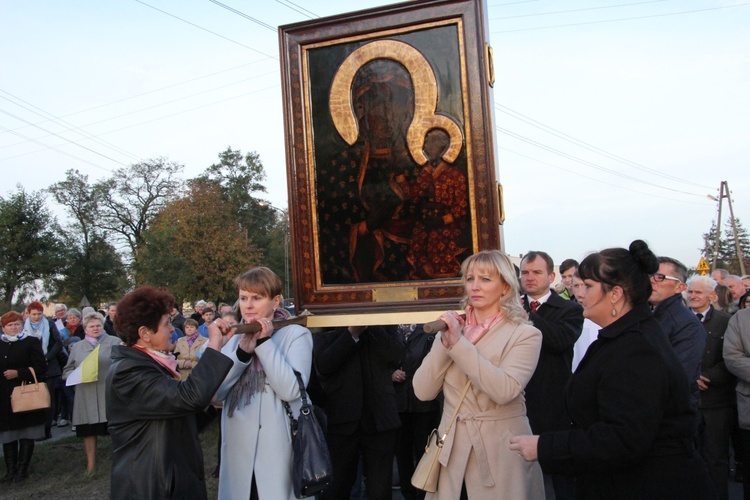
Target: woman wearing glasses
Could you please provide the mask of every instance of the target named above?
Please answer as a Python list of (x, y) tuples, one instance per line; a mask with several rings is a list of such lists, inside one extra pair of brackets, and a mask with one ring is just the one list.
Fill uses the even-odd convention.
[(538, 460), (545, 473), (575, 475), (576, 498), (667, 499), (715, 499), (705, 465), (695, 451), (696, 415), (689, 405), (687, 381), (682, 368), (659, 324), (651, 313), (648, 303), (652, 291), (650, 276), (659, 269), (659, 261), (644, 242), (636, 239), (628, 249), (614, 248), (588, 255), (577, 270), (585, 285), (582, 303), (585, 316), (601, 326), (598, 339), (592, 343), (565, 390), (566, 405), (572, 425), (569, 430), (545, 433), (540, 436), (514, 436), (509, 447), (530, 462)]

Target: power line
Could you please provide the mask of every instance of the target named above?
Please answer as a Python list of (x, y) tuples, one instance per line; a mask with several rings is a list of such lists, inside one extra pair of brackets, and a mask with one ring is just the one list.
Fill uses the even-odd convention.
[(276, 2), (301, 14), (305, 15), (310, 18), (319, 18), (320, 16), (307, 9), (300, 5), (295, 3), (290, 0), (287, 0), (283, 2), (279, 0), (276, 0)]
[[(277, 73), (274, 71), (270, 72), (217, 87), (192, 94), (168, 101), (138, 109), (96, 121), (87, 123), (82, 126), (87, 127), (97, 125), (109, 121), (114, 120), (153, 109), (159, 107), (171, 104), (205, 94), (236, 85), (272, 74)], [(0, 149), (16, 145), (20, 143), (16, 143), (11, 145), (0, 147)], [(49, 137), (47, 136), (43, 136), (42, 138)]]
[[(48, 133), (49, 135), (53, 135), (71, 144), (75, 145), (79, 147), (123, 166), (128, 166), (124, 163), (110, 157), (104, 154), (87, 147), (75, 141), (68, 139), (61, 135), (46, 129), (40, 126), (35, 126), (43, 131)], [(4, 114), (13, 118), (19, 121), (32, 125), (32, 123), (22, 118), (7, 111), (0, 109), (0, 113)]]
[(705, 194), (698, 194), (680, 190), (663, 186), (634, 177), (612, 169), (607, 168), (597, 164), (577, 157), (528, 138), (516, 133), (498, 126), (495, 126), (497, 130), (505, 134), (527, 143), (585, 165), (595, 169), (609, 173), (632, 181), (660, 188), (666, 190), (692, 196), (705, 197)]
[(508, 30), (494, 31), (490, 34), (496, 34), (516, 32), (535, 30), (559, 28), (566, 27), (587, 25), (603, 23), (608, 23), (643, 19), (670, 16), (710, 11), (750, 5), (750, 1), (745, 3), (715, 7), (709, 8), (677, 12), (622, 18), (575, 23), (527, 28)]
[(217, 0), (209, 0), (210, 2), (215, 4), (227, 10), (253, 22), (257, 24), (274, 32), (278, 32), (276, 28), (270, 25), (248, 15), (240, 11), (220, 2)]
[(507, 16), (503, 16), (489, 19), (490, 21), (504, 19), (510, 19), (528, 17), (532, 17), (549, 15), (569, 13), (586, 11), (606, 9), (623, 7), (646, 4), (657, 3), (668, 1), (673, 1), (671, 0), (649, 0), (647, 1), (643, 1), (623, 4), (602, 6), (591, 7), (576, 9), (557, 11), (544, 12), (538, 13)]
[[(66, 118), (94, 110), (104, 107), (109, 106), (162, 91), (221, 74), (248, 66), (254, 65), (264, 60), (253, 61), (253, 62), (240, 65), (229, 68), (180, 82), (161, 87), (120, 99), (97, 105), (77, 111), (61, 115), (61, 118)], [(43, 124), (52, 120), (47, 119), (34, 124)], [(13, 130), (20, 130), (30, 125), (24, 125)], [(2, 146), (1, 149), (8, 146)]]
[[(4, 90), (0, 89), (1, 92), (10, 96), (16, 100), (27, 105), (27, 107), (3, 96), (0, 97), (24, 109), (44, 118), (48, 118), (47, 121), (52, 121), (65, 127), (65, 131), (75, 131), (84, 137), (123, 155), (128, 156), (132, 159), (141, 160), (140, 157), (109, 142), (98, 138), (92, 134), (71, 123), (61, 119), (50, 113)], [(48, 116), (52, 116), (51, 120)], [(32, 125), (36, 127), (37, 125)]]
[(204, 31), (212, 34), (230, 42), (248, 49), (267, 57), (278, 61), (278, 57), (267, 54), (253, 47), (246, 45), (215, 32), (191, 22), (168, 12), (148, 4), (141, 0), (135, 0), (136, 2), (176, 19)]
[[(546, 124), (540, 122), (508, 107), (496, 103), (496, 108), (501, 112), (573, 144), (619, 162), (643, 171), (671, 180), (706, 189), (714, 189), (711, 187), (689, 181), (683, 179), (642, 165), (614, 154), (571, 136)], [(506, 111), (499, 108), (504, 108)]]
[[(83, 159), (72, 154), (59, 149), (59, 146), (48, 145), (38, 140), (24, 135), (0, 125), (0, 129), (4, 131), (12, 134), (27, 140), (35, 143), (44, 147), (43, 150), (52, 149), (59, 153), (95, 167), (110, 173), (112, 172), (112, 170)], [(0, 159), (2, 161), (12, 158), (6, 158), (4, 159)], [(16, 156), (22, 156), (21, 154)]]
[(576, 175), (577, 177), (581, 177), (603, 184), (642, 195), (652, 197), (656, 197), (676, 202), (687, 203), (698, 205), (704, 205), (704, 203), (695, 202), (687, 200), (671, 198), (656, 194), (648, 193), (625, 187), (620, 184), (615, 184), (583, 174), (579, 172), (568, 169), (537, 159), (502, 146), (498, 146), (498, 148), (503, 150), (556, 169), (561, 170)]

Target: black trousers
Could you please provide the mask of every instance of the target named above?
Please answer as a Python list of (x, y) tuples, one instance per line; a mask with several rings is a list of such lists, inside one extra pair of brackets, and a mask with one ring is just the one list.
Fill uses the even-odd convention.
[(701, 455), (706, 463), (710, 477), (720, 500), (728, 499), (729, 444), (736, 407), (700, 409), (700, 418), (698, 447)]
[(365, 486), (368, 500), (389, 500), (393, 497), (391, 489), (393, 472), (393, 462), (396, 446), (397, 430), (368, 434), (360, 430), (351, 435), (340, 435), (328, 433), (327, 440), (333, 467), (333, 481), (321, 496), (325, 500), (337, 500), (349, 498), (351, 491), (356, 479), (360, 452), (363, 459), (363, 470), (365, 477)]
[(421, 458), (424, 453), (427, 437), (439, 425), (440, 414), (438, 410), (426, 412), (407, 412), (399, 413), (402, 426), (398, 434), (397, 452), (396, 456), (401, 489), (401, 493), (405, 500), (422, 500), (425, 496), (425, 492), (414, 488), (411, 484), (411, 480), (416, 464)]

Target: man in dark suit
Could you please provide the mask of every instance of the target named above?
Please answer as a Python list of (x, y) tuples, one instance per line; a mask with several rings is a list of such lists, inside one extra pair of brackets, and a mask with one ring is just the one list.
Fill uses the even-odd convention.
[(735, 377), (727, 370), (723, 356), (724, 335), (731, 316), (727, 313), (714, 309), (710, 302), (715, 298), (716, 281), (710, 277), (695, 275), (687, 281), (688, 302), (692, 311), (701, 322), (706, 333), (706, 345), (703, 353), (700, 378), (696, 381), (700, 391), (698, 407), (700, 416), (699, 435), (699, 451), (706, 462), (711, 479), (721, 500), (728, 499), (729, 441), (736, 414)]
[[(524, 291), (523, 303), (534, 326), (542, 332), (543, 338), (539, 361), (535, 372), (526, 387), (527, 414), (533, 433), (538, 434), (545, 432), (567, 429), (571, 426), (564, 407), (564, 393), (565, 387), (572, 374), (573, 347), (581, 333), (583, 325), (583, 309), (578, 303), (561, 298), (550, 287), (555, 277), (553, 260), (547, 253), (540, 251), (531, 251), (524, 256), (521, 262), (521, 284)], [(573, 498), (573, 477), (557, 476), (550, 477), (545, 474), (546, 485), (551, 481), (554, 488), (555, 496), (558, 500)]]
[(391, 499), (393, 461), (400, 422), (396, 404), (395, 391), (391, 376), (393, 372), (401, 366), (404, 348), (398, 340), (395, 327), (368, 326), (341, 328), (314, 335), (313, 361), (320, 383), (326, 395), (325, 410), (328, 417), (327, 439), (333, 467), (333, 481), (323, 494), (323, 499), (348, 499), (356, 478), (360, 452), (363, 460), (367, 499)]
[(686, 290), (687, 268), (679, 260), (662, 256), (659, 260), (659, 270), (651, 276), (652, 293), (648, 301), (652, 305), (654, 316), (660, 324), (682, 365), (685, 372), (691, 397), (690, 401), (692, 409), (697, 409), (699, 397), (699, 391), (697, 383), (701, 373), (701, 362), (706, 342), (705, 332), (697, 318), (683, 303), (682, 292)]

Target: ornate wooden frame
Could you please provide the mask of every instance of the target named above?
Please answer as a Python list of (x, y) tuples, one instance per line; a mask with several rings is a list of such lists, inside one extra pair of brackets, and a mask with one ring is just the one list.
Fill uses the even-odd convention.
[[(426, 252), (435, 252), (420, 236), (433, 238), (447, 227), (459, 227), (449, 255), (462, 258), (479, 250), (500, 248), (500, 205), (495, 175), (491, 96), (489, 90), (493, 82), (491, 52), (486, 42), (486, 18), (482, 0), (420, 0), (280, 27), (288, 183), (296, 308), (322, 314), (430, 311), (457, 308), (464, 291), (453, 261), (450, 276), (431, 269)], [(454, 190), (465, 199), (466, 215), (460, 227), (450, 214), (431, 217), (430, 204), (406, 202), (389, 211), (381, 207), (396, 191), (406, 201), (405, 193), (418, 192), (418, 172), (438, 172), (441, 165), (457, 176), (438, 190), (465, 183), (465, 188)], [(406, 177), (391, 163), (397, 148), (378, 149), (373, 144), (399, 128), (404, 130), (399, 143), (410, 154), (397, 157), (404, 162)], [(389, 96), (391, 107), (384, 111), (368, 101), (360, 105), (358, 98), (376, 88)], [(428, 159), (427, 134), (436, 129), (446, 147)], [(392, 192), (386, 189), (384, 201), (372, 194), (385, 184), (367, 184), (366, 176), (387, 176)], [(341, 223), (344, 209), (365, 215), (350, 226)], [(411, 232), (406, 240), (390, 229), (399, 226)], [(373, 132), (386, 121), (397, 123), (385, 132)], [(386, 220), (387, 229), (373, 229), (376, 220)], [(349, 261), (340, 258), (349, 237)], [(397, 106), (396, 93), (410, 106)], [(387, 152), (386, 160), (378, 160), (379, 150)], [(360, 197), (350, 204), (347, 199), (358, 193)], [(407, 255), (407, 263), (394, 257)], [(401, 122), (394, 116), (404, 114)], [(347, 215), (347, 224), (355, 217)]]

